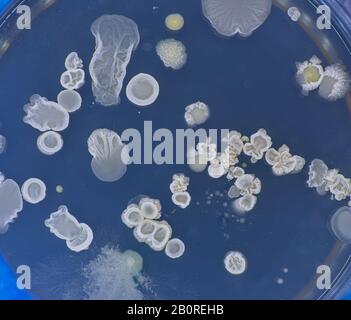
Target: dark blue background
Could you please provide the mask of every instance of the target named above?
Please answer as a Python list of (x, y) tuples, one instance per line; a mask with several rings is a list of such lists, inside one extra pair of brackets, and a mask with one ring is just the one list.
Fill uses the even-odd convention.
[[(119, 244), (122, 250), (134, 249), (144, 256), (144, 270), (154, 282), (159, 298), (292, 298), (307, 284), (336, 242), (326, 228), (330, 215), (342, 204), (318, 196), (306, 187), (307, 169), (300, 175), (275, 178), (263, 162), (247, 168), (264, 182), (257, 206), (243, 224), (223, 217), (228, 210), (215, 201), (209, 207), (206, 203), (206, 192), (225, 191), (230, 186), (223, 181), (214, 181), (204, 174), (197, 175), (184, 166), (131, 166), (123, 179), (113, 185), (100, 182), (92, 175), (86, 141), (93, 129), (106, 127), (120, 133), (127, 128), (142, 128), (144, 120), (152, 120), (155, 128), (184, 129), (184, 107), (198, 99), (210, 104), (211, 116), (205, 127), (235, 129), (249, 135), (261, 127), (266, 128), (277, 148), (284, 143), (288, 144), (294, 153), (302, 155), (309, 161), (317, 157), (325, 160), (330, 166), (340, 168), (345, 176), (350, 176), (351, 141), (350, 116), (344, 101), (330, 103), (320, 100), (315, 93), (303, 98), (294, 82), (295, 62), (305, 60), (316, 54), (323, 58), (319, 50), (304, 31), (289, 20), (286, 14), (275, 7), (266, 23), (248, 39), (223, 39), (214, 34), (202, 15), (200, 1), (139, 1), (135, 0), (107, 1), (86, 0), (82, 1), (61, 0), (35, 21), (31, 31), (22, 32), (1, 61), (0, 116), (2, 122), (1, 133), (8, 137), (9, 148), (6, 155), (0, 158), (1, 171), (21, 184), (28, 178), (34, 176), (44, 180), (48, 189), (47, 199), (36, 207), (26, 204), (20, 216), (1, 239), (0, 249), (11, 266), (28, 263), (34, 271), (48, 272), (40, 275), (42, 283), (33, 287), (34, 296), (45, 297), (53, 280), (46, 266), (54, 260), (57, 268), (67, 271), (57, 282), (70, 282), (82, 263), (90, 259), (106, 244)], [(126, 82), (138, 72), (150, 73), (159, 80), (161, 92), (156, 104), (147, 109), (139, 109), (128, 102), (123, 93), (121, 105), (109, 109), (93, 104), (89, 77), (81, 93), (83, 97), (83, 108), (71, 117), (70, 127), (63, 133), (65, 144), (63, 151), (53, 158), (40, 154), (35, 145), (38, 132), (23, 123), (23, 106), (32, 94), (38, 93), (53, 100), (60, 90), (59, 77), (64, 70), (63, 62), (68, 52), (77, 51), (87, 66), (96, 45), (89, 29), (94, 19), (107, 12), (129, 16), (138, 23), (142, 40), (129, 65)], [(164, 216), (173, 227), (175, 236), (183, 239), (186, 244), (186, 253), (182, 259), (173, 262), (163, 254), (154, 252), (134, 239), (132, 232), (121, 223), (120, 216), (130, 199), (139, 194), (146, 194), (162, 200)], [(91, 250), (78, 255), (68, 252), (64, 242), (51, 235), (43, 222), (60, 204), (66, 204), (79, 221), (89, 224), (94, 230), (94, 242)], [(184, 31), (174, 37), (184, 42), (190, 59), (184, 69), (175, 73), (164, 68), (153, 50), (148, 50), (160, 40), (172, 36), (164, 28), (164, 17), (174, 11), (183, 13), (186, 23)], [(174, 211), (168, 186), (173, 173), (182, 172), (191, 177), (190, 192), (193, 197), (192, 205), (186, 210)], [(223, 268), (223, 257), (228, 250), (240, 250), (248, 257), (248, 271), (241, 277), (232, 277)], [(339, 47), (340, 57), (350, 68), (350, 60), (345, 49)], [(54, 193), (57, 184), (64, 185), (63, 195)], [(282, 276), (286, 283), (279, 287), (274, 280)], [(290, 268), (287, 275), (281, 274), (284, 267)], [(336, 269), (341, 262), (335, 260)], [(52, 266), (50, 272), (58, 274)], [(157, 4), (159, 9), (151, 10)]]

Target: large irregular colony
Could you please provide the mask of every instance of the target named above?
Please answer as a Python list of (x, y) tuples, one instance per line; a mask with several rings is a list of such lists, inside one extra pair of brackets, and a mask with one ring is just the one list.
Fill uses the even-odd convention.
[(187, 190), (190, 182), (190, 178), (187, 177), (183, 174), (174, 174), (173, 177), (172, 183), (170, 185), (170, 189), (172, 193), (172, 200), (174, 204), (182, 209), (186, 208), (190, 205), (191, 201), (191, 196), (189, 192)]
[(334, 64), (329, 66), (324, 69), (322, 65), (322, 61), (318, 57), (314, 56), (308, 61), (300, 62), (296, 63), (297, 71), (296, 77), (297, 81), (302, 88), (302, 93), (307, 96), (310, 91), (318, 90), (319, 96), (326, 100), (335, 101), (345, 97), (350, 90), (351, 82), (351, 76), (346, 72), (345, 67), (341, 64)]
[[(123, 212), (121, 216), (122, 221), (128, 228), (132, 228), (134, 236), (139, 242), (148, 244), (147, 245), (155, 251), (161, 251), (167, 248), (165, 252), (170, 258), (178, 258), (183, 255), (185, 248), (181, 240), (177, 239), (171, 239), (172, 235), (172, 227), (164, 220), (160, 221), (162, 208), (159, 200), (148, 198), (150, 197), (141, 197), (140, 201), (133, 201)], [(173, 241), (168, 245), (170, 240)]]
[(92, 88), (96, 102), (104, 106), (111, 106), (119, 104), (120, 100), (120, 94), (122, 89), (127, 67), (131, 58), (133, 51), (137, 49), (140, 41), (140, 37), (137, 24), (132, 20), (126, 17), (118, 15), (104, 15), (97, 19), (91, 26), (91, 31), (96, 39), (96, 48), (90, 64), (89, 69), (92, 80)]
[(87, 224), (83, 223), (79, 223), (77, 219), (72, 215), (71, 215), (66, 206), (60, 206), (57, 211), (52, 213), (49, 219), (45, 220), (45, 226), (49, 228), (51, 233), (52, 233), (60, 239), (65, 240), (68, 248), (73, 251), (78, 252), (88, 249), (93, 239), (93, 233), (91, 229)]
[(227, 37), (231, 37), (237, 34), (244, 37), (248, 37), (258, 28), (263, 24), (270, 14), (272, 5), (272, 0), (202, 0), (202, 7), (204, 16), (208, 19), (213, 28), (221, 35)]
[(120, 136), (112, 130), (106, 129), (98, 129), (93, 131), (88, 140), (88, 148), (89, 152), (92, 156), (91, 167), (94, 174), (98, 179), (104, 182), (113, 182), (122, 178), (127, 170), (128, 160), (128, 147), (122, 143)]
[(0, 172), (0, 230), (0, 234), (7, 232), (10, 223), (11, 223), (18, 217), (18, 213), (22, 211), (23, 207), (23, 201), (20, 189), (18, 185), (14, 180), (10, 179), (5, 179), (4, 175)]

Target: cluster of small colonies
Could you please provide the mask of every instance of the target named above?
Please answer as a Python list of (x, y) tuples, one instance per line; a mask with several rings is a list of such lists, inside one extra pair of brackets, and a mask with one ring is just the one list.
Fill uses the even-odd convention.
[(296, 174), (300, 172), (304, 168), (305, 164), (305, 159), (300, 156), (292, 155), (288, 146), (284, 145), (277, 150), (273, 148), (269, 149), (266, 153), (265, 158), (267, 163), (272, 166), (273, 175), (280, 176), (291, 174)]
[(191, 201), (191, 195), (187, 191), (190, 181), (190, 179), (183, 174), (175, 174), (172, 179), (172, 183), (170, 185), (170, 189), (172, 193), (172, 199), (173, 203), (182, 209), (186, 208), (190, 205)]
[(202, 102), (196, 102), (186, 107), (184, 117), (187, 124), (190, 127), (198, 126), (204, 124), (208, 119), (210, 115), (210, 111), (208, 105)]
[(60, 80), (62, 87), (68, 90), (75, 90), (79, 89), (84, 85), (85, 81), (85, 73), (83, 69), (83, 61), (81, 60), (76, 52), (72, 52), (66, 57), (65, 64), (66, 71), (61, 75)]
[(103, 15), (93, 22), (91, 27), (91, 31), (96, 40), (96, 48), (89, 66), (89, 70), (92, 81), (92, 89), (96, 102), (104, 106), (112, 106), (120, 103), (120, 94), (122, 89), (127, 67), (131, 58), (132, 54), (137, 48), (140, 41), (140, 37), (137, 24), (132, 20), (126, 17), (118, 15)]
[(9, 224), (13, 222), (17, 217), (19, 212), (23, 211), (23, 201), (20, 189), (18, 185), (14, 180), (10, 179), (5, 179), (4, 175), (0, 172), (0, 204), (1, 202), (0, 211), (0, 234), (6, 233), (9, 227)]
[(179, 258), (184, 254), (185, 246), (181, 240), (177, 239), (171, 239), (172, 235), (172, 228), (165, 220), (159, 221), (161, 217), (161, 204), (159, 200), (143, 197), (139, 202), (130, 204), (123, 212), (121, 216), (122, 222), (129, 228), (134, 228), (133, 233), (135, 237), (139, 242), (148, 244), (150, 248), (156, 251), (161, 251), (165, 249), (165, 253), (172, 258)]
[(63, 205), (58, 208), (58, 211), (51, 213), (50, 218), (45, 221), (45, 226), (49, 228), (51, 233), (52, 233), (60, 239), (65, 240), (68, 248), (73, 251), (78, 252), (88, 249), (93, 239), (93, 233), (91, 229), (87, 224), (83, 223), (79, 223), (77, 219), (69, 212), (67, 207)]
[[(49, 156), (54, 155), (62, 149), (64, 143), (61, 134), (57, 132), (65, 130), (69, 125), (69, 113), (77, 110), (81, 107), (82, 99), (79, 93), (73, 90), (81, 87), (84, 83), (84, 71), (82, 70), (83, 64), (81, 60), (76, 52), (72, 52), (67, 57), (65, 63), (67, 70), (61, 77), (61, 84), (67, 89), (60, 92), (57, 97), (58, 103), (50, 101), (46, 98), (36, 94), (30, 98), (30, 103), (25, 105), (24, 108), (26, 115), (23, 119), (23, 121), (39, 131), (44, 132), (37, 138), (37, 146), (40, 152)], [(71, 75), (72, 81), (74, 81), (75, 85), (68, 85), (70, 82), (66, 79), (68, 74)], [(75, 74), (78, 72), (83, 74), (83, 79), (81, 79)]]
[(253, 210), (256, 205), (257, 201), (257, 195), (261, 192), (262, 186), (260, 179), (251, 174), (245, 174), (244, 169), (237, 167), (230, 172), (236, 180), (233, 186), (229, 189), (228, 194), (229, 199), (237, 199), (233, 203), (233, 207), (237, 212), (241, 214), (246, 213)]
[(307, 183), (310, 188), (316, 188), (317, 192), (321, 195), (325, 195), (328, 191), (332, 194), (331, 198), (340, 201), (345, 199), (351, 196), (351, 179), (347, 178), (341, 174), (340, 174), (338, 169), (329, 169), (327, 165), (323, 161), (319, 159), (314, 159), (311, 163), (309, 167), (309, 178)]
[(159, 57), (165, 66), (165, 67), (177, 70), (181, 69), (185, 65), (187, 61), (187, 54), (185, 45), (181, 42), (174, 39), (168, 39), (164, 40), (160, 40), (156, 46), (156, 52)]
[(129, 150), (127, 146), (123, 144), (119, 135), (114, 131), (107, 129), (98, 129), (93, 131), (88, 140), (88, 150), (92, 157), (91, 168), (95, 176), (100, 180), (104, 182), (114, 182), (120, 179), (125, 175), (129, 161)]
[(319, 58), (314, 56), (308, 61), (301, 62), (296, 63), (297, 71), (296, 77), (297, 81), (302, 88), (302, 92), (305, 96), (311, 91), (318, 89), (319, 96), (330, 101), (335, 101), (346, 96), (350, 90), (351, 81), (351, 77), (346, 71), (344, 66), (340, 64), (334, 64), (329, 66), (324, 69)]

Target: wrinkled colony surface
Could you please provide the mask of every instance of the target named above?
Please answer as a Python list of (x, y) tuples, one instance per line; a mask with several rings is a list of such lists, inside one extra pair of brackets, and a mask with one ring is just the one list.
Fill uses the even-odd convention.
[(41, 180), (36, 178), (31, 178), (27, 180), (26, 180), (22, 186), (21, 190), (23, 198), (27, 202), (32, 204), (36, 204), (44, 200), (46, 196), (46, 187), (45, 183)]
[(137, 48), (140, 41), (140, 37), (137, 25), (134, 21), (126, 17), (118, 15), (104, 15), (97, 19), (91, 26), (91, 30), (96, 40), (96, 48), (90, 64), (89, 69), (92, 80), (92, 88), (96, 101), (103, 106), (108, 106), (117, 105), (120, 101), (120, 93), (122, 89), (123, 83), (126, 73), (126, 69), (131, 57), (133, 51)]
[(166, 255), (172, 259), (176, 259), (181, 257), (184, 254), (185, 250), (185, 245), (183, 241), (179, 239), (175, 238), (173, 239), (171, 239), (167, 244), (165, 250)]
[(349, 244), (351, 244), (351, 208), (349, 207), (343, 207), (339, 209), (338, 209), (333, 215), (330, 221), (330, 226), (333, 233), (338, 239), (344, 243)]
[(271, 12), (272, 0), (202, 0), (202, 8), (204, 16), (208, 19), (214, 29), (222, 36), (230, 37), (238, 34), (244, 37), (250, 36), (253, 32), (263, 24)]
[(30, 99), (30, 103), (24, 106), (24, 111), (26, 115), (23, 119), (24, 122), (30, 125), (34, 128), (40, 131), (44, 132), (50, 130), (59, 131), (63, 131), (68, 127), (69, 123), (69, 115), (67, 111), (61, 106), (55, 102), (49, 101), (44, 97), (39, 96), (41, 95), (33, 95)]
[(81, 107), (82, 103), (82, 98), (80, 94), (76, 91), (72, 90), (63, 90), (58, 94), (57, 98), (58, 104), (64, 108), (69, 113), (77, 111)]
[(190, 126), (195, 126), (204, 124), (208, 119), (210, 115), (210, 111), (208, 105), (202, 102), (196, 102), (186, 107), (185, 112), (185, 116), (186, 123)]
[(67, 70), (61, 75), (60, 82), (63, 88), (70, 90), (77, 90), (81, 88), (85, 83), (85, 71), (82, 69), (78, 69), (76, 70)]
[(173, 13), (175, 14), (171, 14), (166, 17), (165, 22), (166, 27), (171, 31), (180, 31), (184, 26), (184, 19), (182, 15), (177, 13)]
[(265, 129), (259, 129), (257, 132), (250, 137), (250, 141), (245, 144), (243, 148), (243, 150), (244, 154), (251, 157), (251, 162), (254, 163), (263, 158), (264, 155), (269, 149), (272, 145), (272, 141), (270, 136), (267, 133)]
[(49, 219), (45, 220), (45, 226), (49, 228), (51, 233), (52, 233), (60, 239), (65, 240), (68, 248), (73, 251), (78, 252), (88, 249), (93, 239), (93, 235), (92, 231), (89, 226), (83, 223), (79, 223), (77, 219), (72, 215), (71, 215), (66, 206), (60, 206), (57, 211), (52, 213)]
[(83, 62), (79, 57), (77, 53), (78, 52), (70, 52), (72, 53), (68, 54), (65, 60), (65, 68), (68, 70), (75, 70), (83, 68)]
[(10, 179), (4, 180), (4, 178), (0, 173), (0, 202), (1, 206), (0, 207), (0, 234), (6, 233), (9, 227), (9, 224), (13, 222), (17, 218), (17, 214), (22, 211), (23, 207), (23, 202), (21, 193), (20, 189), (18, 185), (15, 181)]
[(295, 174), (301, 172), (305, 164), (305, 160), (300, 156), (292, 155), (288, 146), (284, 145), (277, 150), (273, 148), (269, 149), (266, 153), (265, 158), (268, 164), (272, 166), (272, 170), (274, 175), (280, 176), (290, 174)]
[(148, 106), (154, 103), (157, 99), (159, 95), (159, 85), (156, 79), (152, 76), (144, 73), (140, 73), (132, 78), (128, 84), (126, 90), (126, 94), (129, 101), (138, 106)]
[(108, 129), (98, 129), (93, 131), (88, 140), (88, 148), (89, 152), (93, 157), (91, 164), (92, 171), (97, 178), (105, 182), (113, 182), (122, 178), (127, 171), (128, 155), (128, 148), (122, 142), (119, 135), (113, 131)]
[(187, 54), (185, 45), (181, 42), (174, 39), (165, 39), (167, 40), (162, 40), (157, 43), (156, 50), (157, 54), (165, 66), (165, 67), (170, 68), (177, 70), (181, 69), (186, 63), (187, 59)]
[(37, 140), (37, 146), (40, 152), (44, 154), (49, 156), (53, 155), (61, 150), (63, 147), (64, 142), (63, 141), (62, 136), (58, 133), (54, 131), (47, 131), (39, 136)]
[(323, 98), (330, 101), (335, 101), (339, 99), (344, 98), (350, 89), (351, 81), (351, 77), (346, 71), (344, 66), (340, 64), (335, 64), (325, 68), (324, 76), (319, 88), (319, 95)]
[(0, 154), (3, 154), (6, 150), (7, 145), (7, 141), (6, 137), (0, 134)]
[(226, 254), (226, 255), (224, 259), (224, 265), (227, 271), (233, 275), (239, 275), (243, 274), (246, 270), (247, 266), (247, 261), (245, 257), (241, 252), (235, 251), (231, 251)]

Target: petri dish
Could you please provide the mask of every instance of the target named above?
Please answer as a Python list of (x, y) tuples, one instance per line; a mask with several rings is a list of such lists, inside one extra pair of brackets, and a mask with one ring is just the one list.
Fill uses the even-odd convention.
[[(333, 103), (320, 99), (313, 92), (307, 97), (302, 95), (295, 81), (295, 63), (317, 55), (325, 66), (341, 62), (351, 71), (351, 51), (350, 9), (346, 1), (302, 1), (275, 0), (270, 15), (263, 25), (246, 39), (238, 37), (224, 38), (215, 33), (202, 13), (200, 3), (172, 1), (160, 4), (131, 0), (98, 2), (93, 0), (78, 1), (60, 0), (7, 1), (1, 12), (0, 37), (0, 100), (0, 133), (7, 137), (7, 152), (0, 156), (0, 172), (20, 184), (32, 176), (40, 176), (47, 186), (47, 198), (35, 207), (27, 204), (6, 233), (0, 235), (1, 273), (3, 283), (9, 283), (0, 294), (0, 298), (59, 299), (86, 299), (94, 296), (87, 288), (97, 261), (128, 261), (119, 263), (115, 273), (106, 275), (114, 280), (117, 286), (106, 291), (108, 299), (121, 299), (120, 289), (128, 293), (124, 298), (163, 299), (343, 299), (351, 288), (351, 248), (334, 237), (327, 225), (333, 213), (345, 204), (322, 197), (307, 187), (308, 165), (301, 173), (287, 177), (275, 177), (263, 162), (247, 167), (263, 184), (255, 210), (240, 218), (232, 212), (225, 196), (230, 186), (225, 179), (215, 181), (204, 174), (194, 174), (187, 166), (157, 165), (131, 165), (122, 179), (109, 185), (100, 181), (91, 173), (91, 156), (87, 149), (87, 140), (93, 131), (100, 128), (108, 128), (120, 134), (129, 127), (144, 131), (144, 121), (151, 120), (155, 128), (185, 128), (184, 111), (186, 106), (196, 101), (203, 101), (211, 107), (211, 116), (203, 126), (207, 128), (229, 128), (249, 135), (261, 128), (266, 128), (277, 147), (285, 143), (309, 162), (317, 157), (349, 176), (351, 109), (350, 95)], [(131, 104), (122, 89), (119, 106), (105, 107), (96, 102), (91, 87), (88, 66), (94, 52), (95, 40), (90, 31), (92, 23), (103, 14), (119, 14), (134, 20), (140, 32), (140, 42), (128, 65), (124, 85), (137, 74), (143, 72), (155, 76), (160, 84), (160, 95), (155, 104), (142, 111)], [(69, 127), (62, 132), (65, 147), (52, 158), (40, 154), (35, 146), (39, 132), (22, 122), (23, 107), (34, 93), (54, 101), (61, 89), (60, 76), (65, 71), (64, 60), (73, 50), (83, 60), (87, 83), (79, 90), (83, 100), (82, 108), (70, 117)], [(165, 254), (151, 250), (145, 243), (138, 243), (119, 217), (134, 197), (145, 193), (161, 202), (165, 219), (172, 227), (174, 237), (179, 238), (186, 244), (185, 254), (179, 259), (170, 261)], [(95, 234), (90, 249), (74, 254), (44, 226), (44, 222), (60, 205), (66, 205), (77, 220), (90, 226)], [(185, 66), (176, 71), (165, 68), (154, 50), (158, 41), (174, 37), (186, 46), (187, 60)], [(192, 204), (183, 211), (174, 208), (168, 188), (172, 175), (181, 171), (190, 176)], [(239, 276), (233, 276), (225, 270), (223, 262), (227, 252), (241, 251), (247, 260), (247, 269)], [(31, 269), (31, 289), (15, 294), (16, 269), (24, 264)], [(167, 15), (178, 11), (185, 19), (185, 27), (176, 35), (165, 30), (164, 20)], [(317, 6), (328, 4), (332, 11), (332, 29), (320, 30), (317, 26)], [(19, 30), (15, 24), (19, 16), (16, 9), (19, 4), (31, 7), (31, 30)], [(331, 289), (317, 288), (317, 268), (322, 265), (329, 266), (332, 277)], [(128, 286), (135, 275), (126, 274), (129, 265), (141, 270), (149, 285), (138, 284), (136, 292)], [(297, 22), (291, 21), (286, 11), (293, 6), (297, 6), (302, 15)], [(64, 193), (54, 192), (57, 185), (64, 187)], [(124, 260), (123, 252), (135, 251)], [(106, 268), (99, 268), (101, 275), (105, 276)]]

